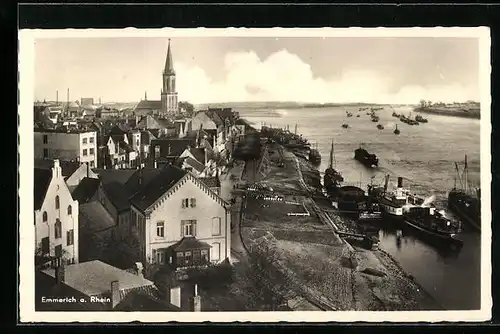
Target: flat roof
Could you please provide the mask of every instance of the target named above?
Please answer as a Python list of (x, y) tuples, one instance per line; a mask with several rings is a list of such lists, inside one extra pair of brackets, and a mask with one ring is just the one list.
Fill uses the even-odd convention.
[[(120, 290), (124, 290), (155, 285), (152, 281), (143, 278), (107, 264), (98, 260), (94, 260), (65, 266), (65, 284), (83, 293), (88, 296), (96, 296), (111, 292), (111, 282), (118, 280), (119, 284)], [(42, 271), (46, 274), (55, 278), (55, 268)]]

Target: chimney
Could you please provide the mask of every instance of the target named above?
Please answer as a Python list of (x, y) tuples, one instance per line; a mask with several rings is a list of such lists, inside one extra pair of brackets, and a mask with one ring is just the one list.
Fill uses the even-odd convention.
[(142, 278), (143, 278), (143, 264), (141, 262), (137, 262), (135, 263), (136, 275)]
[(403, 179), (402, 177), (398, 177), (397, 186), (399, 188), (403, 188)]
[(201, 298), (198, 294), (197, 284), (195, 284), (194, 289), (195, 289), (194, 293), (193, 302), (193, 311), (196, 312), (200, 312), (201, 310)]
[(154, 168), (157, 169), (158, 168), (157, 161), (158, 160), (154, 160)]
[(61, 172), (60, 163), (58, 159), (54, 159), (54, 164), (52, 170), (52, 176), (54, 179), (59, 178), (60, 175), (61, 177)]
[(87, 178), (91, 177), (90, 176), (90, 165), (87, 161), (86, 166), (87, 164)]
[(168, 154), (166, 155), (170, 156), (171, 152), (171, 146), (169, 143), (168, 148)]
[(120, 288), (119, 281), (117, 280), (111, 282), (111, 295), (112, 309), (114, 309), (120, 302), (120, 297), (121, 299), (120, 292)]
[(65, 269), (61, 258), (58, 258), (56, 261), (55, 274), (56, 284), (63, 284), (65, 281)]
[(56, 104), (58, 104), (58, 90), (56, 90)]

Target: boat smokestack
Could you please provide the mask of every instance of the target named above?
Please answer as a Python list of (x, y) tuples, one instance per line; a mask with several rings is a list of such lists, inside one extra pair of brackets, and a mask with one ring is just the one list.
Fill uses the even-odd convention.
[(399, 188), (403, 188), (403, 179), (402, 177), (398, 177), (397, 182), (397, 187)]

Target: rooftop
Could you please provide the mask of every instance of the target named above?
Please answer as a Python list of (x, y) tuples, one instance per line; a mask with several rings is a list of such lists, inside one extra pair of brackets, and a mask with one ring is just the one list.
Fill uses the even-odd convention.
[(34, 132), (45, 133), (58, 133), (73, 134), (94, 133), (97, 131), (93, 129), (84, 129), (72, 128), (60, 127), (55, 129), (37, 128), (34, 129)]
[(45, 195), (50, 184), (52, 177), (52, 171), (47, 169), (34, 168), (34, 206), (35, 210), (40, 210), (42, 205), (45, 198)]
[(159, 198), (187, 174), (187, 172), (177, 167), (170, 165), (166, 165), (157, 176), (152, 179), (149, 183), (144, 183), (144, 185), (130, 200), (137, 208), (143, 211), (147, 209)]
[[(110, 293), (111, 285), (111, 281), (119, 280), (120, 290), (125, 290), (148, 286), (153, 286), (153, 282), (139, 276), (135, 275), (114, 267), (98, 260), (69, 265), (65, 265), (65, 284), (74, 289), (88, 296), (97, 296)], [(48, 269), (43, 272), (55, 278), (55, 269)]]
[(201, 181), (209, 187), (212, 188), (217, 188), (221, 187), (221, 184), (219, 178), (216, 176), (212, 177), (203, 177), (198, 179)]
[[(59, 160), (59, 164), (61, 168), (62, 172), (62, 176), (67, 177), (71, 176), (80, 166), (81, 165), (78, 161)], [(34, 168), (51, 170), (54, 165), (54, 160), (52, 159), (34, 159)]]
[(80, 205), (81, 204), (86, 203), (95, 195), (98, 190), (99, 186), (101, 182), (100, 179), (84, 177), (80, 182), (73, 191), (72, 194), (73, 199), (78, 201)]
[(138, 170), (136, 169), (93, 169), (93, 173), (97, 173), (103, 184), (109, 184), (107, 183), (117, 182), (123, 184), (125, 184), (130, 177)]
[(204, 242), (198, 240), (194, 237), (183, 237), (178, 243), (172, 246), (175, 252), (192, 250), (197, 249), (208, 249), (212, 247), (208, 244)]
[(94, 202), (87, 203), (79, 205), (79, 215), (81, 219), (79, 221), (80, 226), (85, 228), (89, 233), (94, 233), (102, 231), (107, 229), (115, 225), (113, 218), (100, 202), (96, 201)]

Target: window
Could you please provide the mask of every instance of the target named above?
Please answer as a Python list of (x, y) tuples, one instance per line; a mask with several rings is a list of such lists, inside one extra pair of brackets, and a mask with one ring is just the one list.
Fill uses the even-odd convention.
[(140, 146), (140, 141), (138, 138), (136, 141), (136, 146)]
[(189, 207), (189, 199), (187, 198), (183, 199), (182, 200), (182, 208), (186, 208)]
[(48, 136), (47, 135), (43, 135), (43, 144), (47, 144), (48, 142)]
[(62, 237), (62, 224), (60, 220), (58, 219), (57, 219), (54, 226), (55, 238), (57, 239)]
[(46, 211), (44, 211), (42, 217), (43, 222), (47, 222), (48, 218), (48, 216)]
[(182, 252), (178, 252), (177, 255), (177, 265), (182, 267), (183, 265), (184, 267), (184, 253)]
[(62, 257), (62, 245), (58, 245), (56, 246), (55, 247), (55, 256), (59, 258), (60, 257)]
[(184, 262), (186, 266), (188, 266), (192, 264), (192, 253), (191, 251), (188, 251), (184, 252)]
[(160, 250), (156, 250), (156, 263), (159, 264), (164, 264), (165, 259), (165, 255), (164, 251)]
[(90, 137), (89, 140), (90, 143), (94, 143), (94, 137)]
[(221, 218), (219, 217), (216, 217), (212, 218), (212, 235), (221, 235)]
[(48, 158), (49, 154), (49, 152), (47, 148), (44, 148), (43, 151), (43, 158)]
[(181, 237), (190, 236), (196, 236), (196, 220), (185, 220), (181, 221)]
[(164, 228), (164, 223), (162, 220), (161, 222), (157, 222), (156, 231), (157, 238), (158, 237), (164, 238), (165, 234), (164, 232), (165, 226)]
[(191, 198), (190, 201), (191, 208), (197, 207), (196, 206), (196, 200), (195, 198)]
[(74, 231), (73, 229), (68, 231), (67, 232), (67, 246), (73, 245), (74, 243)]
[(46, 237), (42, 238), (42, 252), (44, 255), (49, 253), (50, 251), (50, 246), (49, 237)]
[(87, 156), (87, 149), (83, 149), (83, 156)]
[(83, 144), (87, 144), (87, 138), (83, 138), (82, 142)]
[(60, 207), (60, 199), (58, 195), (55, 197), (55, 209), (59, 209)]
[(94, 160), (90, 161), (90, 167), (95, 167), (94, 161), (92, 161)]
[(207, 249), (203, 249), (202, 251), (201, 249), (201, 259), (202, 263), (210, 262), (209, 261), (209, 256), (208, 251)]
[(212, 260), (219, 261), (220, 259), (220, 243), (216, 243), (212, 244), (212, 250), (211, 254)]
[(70, 204), (67, 209), (67, 213), (68, 215), (72, 215), (72, 207)]
[(94, 155), (94, 148), (90, 148), (89, 150), (89, 154), (92, 155)]

